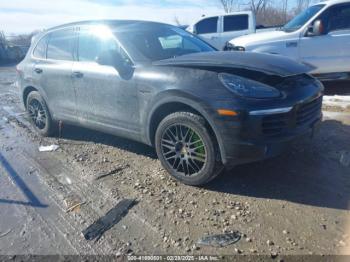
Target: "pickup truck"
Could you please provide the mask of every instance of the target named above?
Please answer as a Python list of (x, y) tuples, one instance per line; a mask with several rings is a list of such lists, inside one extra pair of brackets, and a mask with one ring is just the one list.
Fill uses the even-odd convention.
[(198, 36), (219, 50), (223, 50), (226, 46), (227, 42), (238, 36), (246, 35), (256, 33), (257, 31), (261, 32), (267, 30), (271, 30), (271, 28), (266, 28), (262, 26), (256, 26), (256, 22), (255, 15), (250, 11), (246, 11), (242, 12), (235, 12), (223, 15), (211, 16), (206, 17), (202, 18), (198, 21), (188, 27), (186, 30)]
[(346, 80), (350, 79), (350, 0), (332, 0), (330, 1), (320, 2), (311, 6), (293, 19), (280, 29), (276, 31), (257, 34), (235, 38), (228, 43), (227, 49), (239, 51), (250, 51), (274, 54), (286, 56), (297, 61), (311, 66), (314, 70), (310, 72), (322, 80)]

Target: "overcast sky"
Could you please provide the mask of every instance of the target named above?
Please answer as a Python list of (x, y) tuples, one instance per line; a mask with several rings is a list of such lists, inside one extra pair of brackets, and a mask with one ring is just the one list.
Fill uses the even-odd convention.
[(210, 15), (222, 12), (217, 0), (119, 0), (0, 0), (0, 30), (4, 30), (6, 34), (19, 33), (28, 33), (34, 30), (43, 29), (64, 23), (82, 20), (107, 18), (112, 19), (131, 19), (161, 21), (174, 24), (174, 19), (176, 15), (183, 24), (188, 24), (201, 17), (202, 14)]

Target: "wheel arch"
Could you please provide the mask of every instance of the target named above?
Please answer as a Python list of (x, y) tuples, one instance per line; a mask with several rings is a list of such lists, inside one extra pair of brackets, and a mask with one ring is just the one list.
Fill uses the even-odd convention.
[(27, 104), (26, 106), (28, 96), (30, 93), (34, 91), (38, 92), (40, 91), (36, 88), (32, 86), (28, 86), (24, 88), (22, 95), (22, 100), (25, 107), (26, 108)]
[(225, 154), (224, 149), (223, 142), (219, 133), (210, 115), (209, 109), (204, 110), (204, 106), (192, 99), (181, 97), (171, 98), (165, 99), (159, 102), (155, 105), (151, 111), (150, 116), (147, 123), (147, 134), (148, 144), (153, 145), (154, 147), (155, 134), (158, 126), (161, 121), (167, 116), (172, 113), (179, 112), (183, 111), (190, 112), (197, 114), (203, 117), (208, 125), (209, 129), (216, 141), (219, 148), (220, 156), (222, 162), (225, 158)]

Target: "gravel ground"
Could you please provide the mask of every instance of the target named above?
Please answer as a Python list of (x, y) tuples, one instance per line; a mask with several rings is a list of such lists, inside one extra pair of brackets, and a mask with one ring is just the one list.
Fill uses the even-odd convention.
[[(319, 132), (313, 140), (302, 140), (292, 145), (289, 151), (277, 158), (238, 167), (225, 173), (206, 187), (200, 188), (185, 186), (171, 179), (162, 168), (152, 148), (135, 142), (80, 128), (64, 125), (62, 138), (42, 138), (36, 135), (28, 123), (13, 85), (15, 74), (13, 68), (2, 67), (0, 71), (0, 155), (2, 159), (0, 183), (0, 254), (6, 255), (23, 254), (208, 254), (217, 255), (257, 254), (282, 258), (287, 255), (321, 255), (350, 254), (350, 215), (349, 210), (350, 188), (350, 111), (340, 110), (336, 105), (324, 108), (325, 117)], [(125, 217), (109, 230), (96, 242), (86, 241), (80, 233), (123, 199), (136, 199), (137, 203), (129, 211)], [(241, 240), (235, 244), (222, 248), (201, 246), (196, 243), (204, 235), (238, 231), (242, 234)], [(55, 152), (39, 153), (38, 146), (56, 144), (61, 147)], [(66, 212), (71, 206), (84, 203), (70, 212)]]

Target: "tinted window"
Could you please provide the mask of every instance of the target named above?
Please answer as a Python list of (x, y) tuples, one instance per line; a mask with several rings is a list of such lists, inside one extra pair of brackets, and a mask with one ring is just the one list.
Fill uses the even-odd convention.
[(33, 55), (37, 58), (46, 59), (47, 44), (48, 36), (44, 36), (38, 43), (34, 50), (34, 51)]
[(215, 17), (211, 18), (205, 19), (197, 23), (195, 27), (196, 29), (196, 33), (199, 34), (216, 33), (217, 31), (217, 27), (218, 17)]
[(248, 28), (248, 15), (236, 15), (234, 16), (228, 16), (224, 17), (224, 32), (236, 31), (243, 30), (247, 30)]
[(100, 53), (111, 51), (119, 51), (119, 46), (113, 34), (103, 27), (97, 28), (98, 27), (93, 27), (89, 29), (82, 30), (79, 36), (78, 53), (78, 57), (79, 61), (95, 62)]
[(330, 14), (328, 19), (328, 23), (327, 30), (328, 32), (346, 29), (350, 29), (350, 5), (342, 5), (334, 7), (330, 10)]
[(179, 28), (171, 26), (163, 25), (156, 26), (156, 25), (138, 25), (129, 26), (127, 30), (115, 31), (115, 33), (121, 42), (128, 50), (132, 50), (136, 49), (142, 56), (152, 61), (154, 61), (171, 58), (192, 53), (213, 51), (216, 50), (197, 37)]
[(47, 53), (47, 58), (49, 59), (62, 60), (69, 60), (67, 61), (73, 60), (74, 38), (74, 33), (73, 29), (64, 29), (66, 30), (62, 30), (51, 33), (50, 35)]

